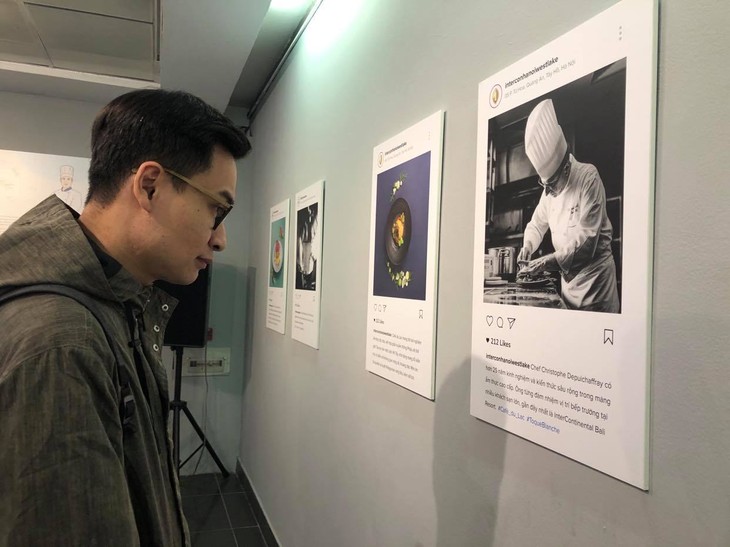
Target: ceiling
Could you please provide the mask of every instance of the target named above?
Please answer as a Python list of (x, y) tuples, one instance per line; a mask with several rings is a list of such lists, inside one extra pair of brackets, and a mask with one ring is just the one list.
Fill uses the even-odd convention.
[(248, 109), (253, 105), (311, 10), (315, 0), (0, 0), (0, 90), (104, 102), (130, 89), (149, 87), (186, 90), (196, 94), (222, 111), (231, 106)]

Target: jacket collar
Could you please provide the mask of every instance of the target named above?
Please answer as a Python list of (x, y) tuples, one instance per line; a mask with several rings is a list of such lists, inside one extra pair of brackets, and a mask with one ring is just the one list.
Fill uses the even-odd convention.
[(42, 283), (57, 283), (77, 288), (97, 298), (123, 303), (130, 301), (144, 308), (154, 289), (140, 283), (114, 259), (99, 249), (103, 255), (98, 254), (77, 221), (78, 214), (57, 197), (52, 195), (34, 207), (14, 223), (0, 237), (0, 290), (11, 287)]

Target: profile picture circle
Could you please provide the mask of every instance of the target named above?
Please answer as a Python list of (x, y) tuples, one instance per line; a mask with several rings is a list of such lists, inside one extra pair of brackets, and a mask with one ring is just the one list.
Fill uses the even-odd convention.
[(502, 95), (502, 89), (499, 84), (495, 84), (492, 88), (489, 95), (489, 101), (491, 108), (495, 108), (501, 103)]

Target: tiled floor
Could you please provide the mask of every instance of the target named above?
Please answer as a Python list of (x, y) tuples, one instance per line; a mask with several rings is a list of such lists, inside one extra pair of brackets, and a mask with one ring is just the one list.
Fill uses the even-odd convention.
[(183, 509), (186, 516), (191, 534), (193, 547), (274, 547), (265, 541), (262, 529), (270, 535), (267, 522), (260, 526), (259, 522), (263, 517), (254, 496), (248, 484), (242, 484), (233, 473), (224, 479), (220, 474), (205, 474), (190, 476), (182, 476), (180, 481), (183, 499)]

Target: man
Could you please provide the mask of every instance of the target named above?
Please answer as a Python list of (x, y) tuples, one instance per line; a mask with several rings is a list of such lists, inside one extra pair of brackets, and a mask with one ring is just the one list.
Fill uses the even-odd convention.
[(236, 186), (236, 161), (251, 148), (241, 130), (201, 100), (184, 92), (139, 90), (117, 97), (99, 113), (93, 125), (88, 197), (81, 217), (53, 195), (23, 216), (0, 237), (0, 293), (14, 287), (48, 282), (71, 286), (91, 296), (101, 308), (115, 343), (123, 350), (122, 368), (134, 399), (134, 414), (120, 413), (120, 380), (112, 352), (99, 322), (79, 302), (59, 295), (33, 295), (12, 300), (0, 307), (0, 500), (0, 546), (189, 546), (190, 538), (182, 511), (167, 421), (168, 399), (166, 376), (160, 357), (165, 325), (174, 307), (172, 299), (151, 285), (157, 280), (189, 285), (226, 245), (226, 232), (222, 221), (233, 205)]
[(296, 288), (306, 290), (316, 290), (316, 266), (319, 254), (319, 250), (317, 247), (317, 237), (318, 223), (317, 216), (318, 204), (313, 204), (298, 211), (297, 235), (297, 267)]
[[(562, 277), (562, 298), (568, 308), (604, 312), (618, 313), (620, 308), (617, 288), (616, 269), (611, 249), (612, 227), (606, 212), (605, 190), (597, 170), (593, 165), (579, 162), (568, 152), (566, 140), (557, 119), (552, 100), (548, 99), (537, 104), (528, 118), (525, 133), (525, 151), (536, 170), (544, 189), (534, 213), (525, 230), (524, 244), (518, 256), (518, 264), (523, 266), (518, 275), (533, 274), (543, 271), (559, 271)], [(530, 257), (539, 246), (549, 227), (555, 252), (530, 261)]]
[(81, 193), (72, 188), (73, 183), (74, 171), (73, 166), (69, 165), (62, 165), (60, 168), (60, 188), (55, 193), (61, 200), (75, 210), (80, 212), (81, 208)]

